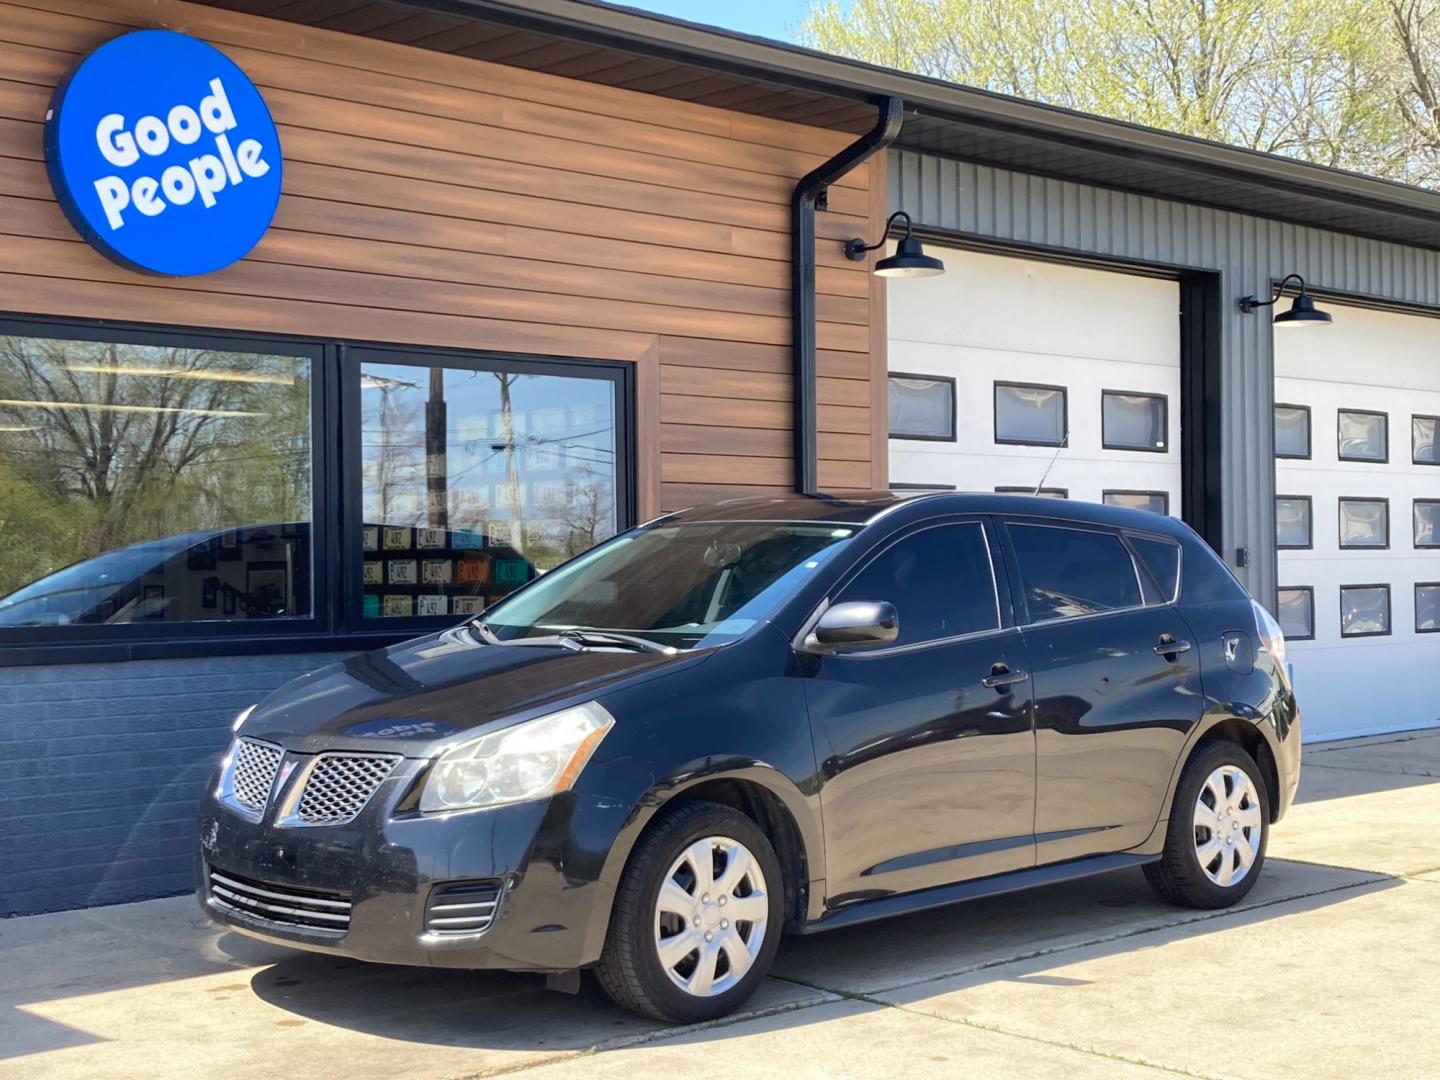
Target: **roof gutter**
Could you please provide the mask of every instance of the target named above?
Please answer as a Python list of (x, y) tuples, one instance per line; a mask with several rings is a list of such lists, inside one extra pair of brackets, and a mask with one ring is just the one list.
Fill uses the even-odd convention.
[(818, 403), (815, 225), (815, 211), (825, 208), (827, 187), (894, 142), (902, 126), (903, 101), (897, 97), (886, 97), (880, 102), (876, 124), (870, 131), (798, 181), (792, 193), (792, 320), (795, 490), (802, 494), (818, 494)]

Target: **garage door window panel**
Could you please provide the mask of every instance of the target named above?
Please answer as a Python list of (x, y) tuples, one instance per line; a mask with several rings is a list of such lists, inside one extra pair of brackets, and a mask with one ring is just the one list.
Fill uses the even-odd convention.
[(1413, 543), (1416, 548), (1440, 548), (1440, 500), (1417, 500), (1413, 503)]
[(1066, 441), (1068, 430), (1068, 397), (1066, 387), (996, 381), (994, 385), (994, 434), (996, 444), (1059, 447)]
[(1361, 637), (1390, 635), (1391, 629), (1390, 589), (1388, 584), (1368, 584), (1364, 585), (1346, 585), (1340, 587), (1341, 637)]
[(1275, 498), (1275, 509), (1277, 548), (1291, 550), (1309, 549), (1313, 547), (1313, 521), (1311, 496), (1282, 495)]
[(955, 441), (955, 380), (949, 377), (893, 373), (888, 378), (888, 410), (889, 434), (891, 438), (926, 441)]
[(1340, 410), (1337, 415), (1337, 451), (1339, 459), (1345, 461), (1383, 463), (1388, 462), (1388, 417), (1386, 413), (1361, 410)]
[(1167, 450), (1168, 399), (1163, 395), (1107, 390), (1102, 392), (1102, 445), (1104, 449), (1163, 453)]
[(1033, 488), (1022, 486), (1010, 486), (997, 486), (994, 492), (1005, 494), (1017, 494), (1041, 498), (1060, 499), (1069, 499), (1069, 489), (1054, 487)]
[(1440, 446), (1437, 446), (1437, 433), (1440, 433), (1440, 417), (1417, 415), (1412, 417), (1412, 460), (1413, 464), (1440, 465)]
[(1290, 586), (1279, 588), (1277, 596), (1277, 616), (1284, 636), (1290, 640), (1309, 640), (1315, 638), (1314, 613), (1314, 591), (1312, 586)]
[(1311, 411), (1308, 406), (1289, 404), (1276, 404), (1274, 408), (1274, 429), (1275, 457), (1287, 459), (1309, 459), (1311, 455)]
[(1103, 614), (1143, 606), (1140, 572), (1121, 538), (1113, 533), (1060, 527), (1011, 523), (1008, 527), (1029, 619), (1031, 623)]
[(1415, 610), (1415, 632), (1420, 633), (1440, 633), (1440, 582), (1416, 583), (1414, 590)]
[(891, 648), (929, 644), (999, 629), (1001, 623), (994, 570), (983, 525), (974, 522), (928, 527), (902, 538), (879, 553), (840, 591), (836, 603), (853, 601), (888, 602), (896, 607), (900, 632)]
[(1169, 515), (1169, 492), (1157, 491), (1105, 490), (1102, 495), (1102, 500), (1105, 505), (1143, 510), (1163, 515)]
[(1339, 546), (1343, 549), (1387, 549), (1389, 545), (1389, 504), (1387, 499), (1350, 498), (1342, 497), (1339, 501)]

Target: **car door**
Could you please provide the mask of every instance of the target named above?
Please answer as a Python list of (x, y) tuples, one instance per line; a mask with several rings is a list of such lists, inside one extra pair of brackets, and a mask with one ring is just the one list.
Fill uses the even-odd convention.
[(822, 779), (821, 802), (825, 833), (828, 903), (833, 906), (1033, 865), (1034, 741), (1023, 641), (1010, 616), (1006, 581), (993, 553), (994, 528), (980, 518), (956, 518), (919, 525), (889, 540), (832, 593), (831, 602), (888, 601), (898, 612), (899, 637), (890, 645), (800, 657)]
[(1122, 851), (1146, 840), (1163, 810), (1162, 801), (1181, 749), (1204, 709), (1198, 657), (1190, 630), (1174, 604), (1174, 589), (1164, 593), (1136, 560), (1120, 531), (1086, 524), (1011, 520), (1004, 523), (1013, 588), (1029, 656), (1034, 698), (1037, 766), (1035, 830), (1037, 862), (1042, 864), (1094, 853)]

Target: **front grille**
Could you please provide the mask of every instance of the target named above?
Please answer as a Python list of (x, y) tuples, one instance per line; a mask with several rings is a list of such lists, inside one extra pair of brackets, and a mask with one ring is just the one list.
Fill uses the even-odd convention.
[(306, 825), (339, 825), (353, 820), (365, 806), (383, 781), (388, 777), (402, 758), (398, 755), (370, 755), (335, 753), (325, 753), (318, 757), (305, 780), (305, 786), (294, 815), (298, 823)]
[(230, 788), (236, 802), (251, 811), (262, 812), (266, 804), (283, 754), (278, 747), (246, 738), (240, 738), (237, 745)]
[(209, 885), (212, 901), (219, 907), (274, 923), (339, 934), (347, 932), (350, 921), (351, 903), (343, 894), (296, 888), (286, 885), (257, 882), (209, 867)]
[(426, 911), (425, 930), (433, 934), (478, 934), (488, 929), (493, 921), (499, 904), (501, 889), (499, 883), (491, 881), (458, 883), (437, 887), (430, 895)]

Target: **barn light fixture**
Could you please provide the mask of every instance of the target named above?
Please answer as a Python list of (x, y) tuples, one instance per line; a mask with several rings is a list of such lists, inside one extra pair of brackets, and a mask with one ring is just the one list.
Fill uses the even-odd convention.
[(895, 253), (877, 261), (873, 274), (884, 277), (907, 278), (934, 276), (945, 273), (944, 263), (939, 259), (925, 254), (921, 241), (913, 236), (910, 216), (904, 211), (897, 211), (888, 218), (881, 239), (874, 244), (867, 245), (862, 238), (854, 238), (844, 243), (846, 257), (853, 261), (863, 261), (867, 253), (883, 246), (891, 228), (898, 219), (904, 220), (905, 233), (899, 242)]
[(1268, 301), (1260, 301), (1254, 296), (1243, 297), (1240, 301), (1240, 309), (1243, 313), (1252, 314), (1258, 309), (1275, 305), (1284, 292), (1286, 284), (1293, 280), (1299, 283), (1299, 290), (1288, 311), (1277, 313), (1272, 320), (1276, 327), (1298, 327), (1330, 324), (1333, 320), (1329, 313), (1316, 308), (1313, 300), (1307, 292), (1305, 281), (1301, 275), (1292, 273), (1281, 280), (1273, 298)]

